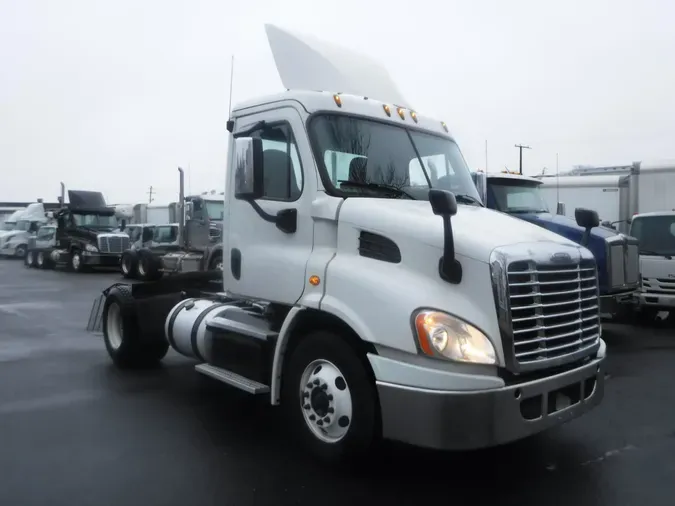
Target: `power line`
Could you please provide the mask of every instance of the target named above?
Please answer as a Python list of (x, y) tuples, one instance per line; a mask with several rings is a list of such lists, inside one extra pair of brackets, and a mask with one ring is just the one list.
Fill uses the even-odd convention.
[(516, 148), (519, 148), (519, 173), (522, 175), (523, 164), (522, 163), (523, 158), (522, 152), (523, 154), (523, 149), (532, 149), (531, 147), (523, 145), (515, 145)]

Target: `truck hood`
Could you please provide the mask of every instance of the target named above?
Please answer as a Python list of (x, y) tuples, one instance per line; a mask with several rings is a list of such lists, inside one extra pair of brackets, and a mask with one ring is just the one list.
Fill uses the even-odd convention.
[[(443, 224), (441, 216), (434, 216), (429, 201), (400, 200), (369, 198), (347, 198), (339, 210), (339, 221), (350, 224), (359, 229), (379, 233), (392, 238), (395, 236), (424, 243), (443, 249)], [(457, 214), (452, 219), (453, 234), (456, 254), (483, 262), (488, 262), (492, 251), (499, 246), (518, 243), (549, 242), (578, 247), (576, 243), (543, 228), (500, 212), (476, 206), (459, 205)]]
[(0, 240), (9, 240), (10, 238), (22, 233), (26, 232), (22, 230), (13, 230), (11, 231), (0, 231)]
[(640, 258), (640, 270), (642, 278), (651, 278), (668, 279), (675, 282), (675, 257), (671, 259), (668, 259), (662, 256), (642, 255), (641, 253)]
[[(524, 213), (520, 214), (513, 214), (512, 216), (546, 228), (556, 233), (567, 232), (565, 235), (568, 237), (573, 236), (581, 239), (584, 232), (583, 228), (578, 226), (575, 220), (568, 217), (549, 213)], [(618, 231), (603, 227), (596, 227), (591, 230), (591, 236), (599, 238), (609, 238), (617, 235)]]

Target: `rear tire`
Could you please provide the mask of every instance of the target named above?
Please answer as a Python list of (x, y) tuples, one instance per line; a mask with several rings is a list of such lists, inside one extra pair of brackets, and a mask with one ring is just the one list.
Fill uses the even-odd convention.
[(162, 277), (162, 273), (160, 270), (160, 265), (158, 259), (151, 253), (147, 251), (139, 251), (137, 263), (137, 278), (143, 281), (153, 281)]
[(116, 286), (110, 291), (105, 300), (102, 319), (102, 327), (106, 349), (114, 364), (121, 369), (142, 368), (150, 368), (156, 366), (164, 357), (168, 351), (169, 345), (163, 335), (149, 335), (141, 334), (138, 322), (134, 300), (128, 287), (122, 286)]
[(82, 253), (78, 250), (73, 250), (70, 255), (69, 262), (69, 267), (71, 271), (77, 273), (81, 273), (85, 271), (85, 267), (82, 261)]
[(223, 269), (223, 260), (222, 253), (219, 253), (214, 255), (210, 261), (209, 266), (209, 270), (212, 271), (222, 271)]
[(26, 267), (31, 268), (35, 266), (35, 263), (34, 252), (30, 250), (29, 250), (25, 252), (24, 259), (24, 264)]
[(317, 331), (305, 336), (291, 353), (284, 371), (281, 396), (282, 409), (292, 432), (312, 453), (329, 462), (338, 462), (355, 459), (366, 454), (380, 438), (380, 416), (377, 392), (365, 358), (339, 335), (328, 331)]
[(121, 270), (123, 277), (129, 279), (133, 279), (136, 277), (137, 263), (137, 259), (129, 253), (123, 253), (120, 264)]
[(41, 252), (37, 252), (36, 257), (35, 263), (38, 269), (43, 269), (47, 268), (47, 260), (45, 257), (44, 252), (40, 251)]

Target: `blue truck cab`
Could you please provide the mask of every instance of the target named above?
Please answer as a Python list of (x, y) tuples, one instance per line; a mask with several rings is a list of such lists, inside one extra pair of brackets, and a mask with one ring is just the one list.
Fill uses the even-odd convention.
[(473, 173), (474, 181), (485, 204), (488, 208), (500, 211), (544, 228), (585, 246), (592, 252), (596, 259), (598, 271), (601, 312), (605, 317), (617, 317), (622, 310), (627, 308), (632, 304), (633, 296), (640, 287), (638, 240), (622, 234), (613, 229), (600, 226), (591, 229), (589, 233), (574, 220), (561, 214), (552, 214), (540, 192), (541, 180), (531, 177), (508, 173), (491, 174)]

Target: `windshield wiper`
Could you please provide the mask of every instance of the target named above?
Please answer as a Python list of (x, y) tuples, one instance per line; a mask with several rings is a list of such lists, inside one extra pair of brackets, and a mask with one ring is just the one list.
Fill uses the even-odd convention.
[(405, 196), (411, 199), (415, 200), (415, 197), (414, 197), (406, 191), (394, 186), (380, 183), (369, 182), (371, 183), (345, 180), (337, 180), (342, 186), (349, 186), (357, 188), (364, 188), (374, 190), (380, 190), (385, 191), (389, 193), (393, 193), (398, 196)]
[(476, 204), (480, 206), (480, 207), (484, 207), (484, 204), (479, 200), (469, 195), (463, 194), (455, 194), (455, 198), (457, 202), (461, 203), (470, 204)]

